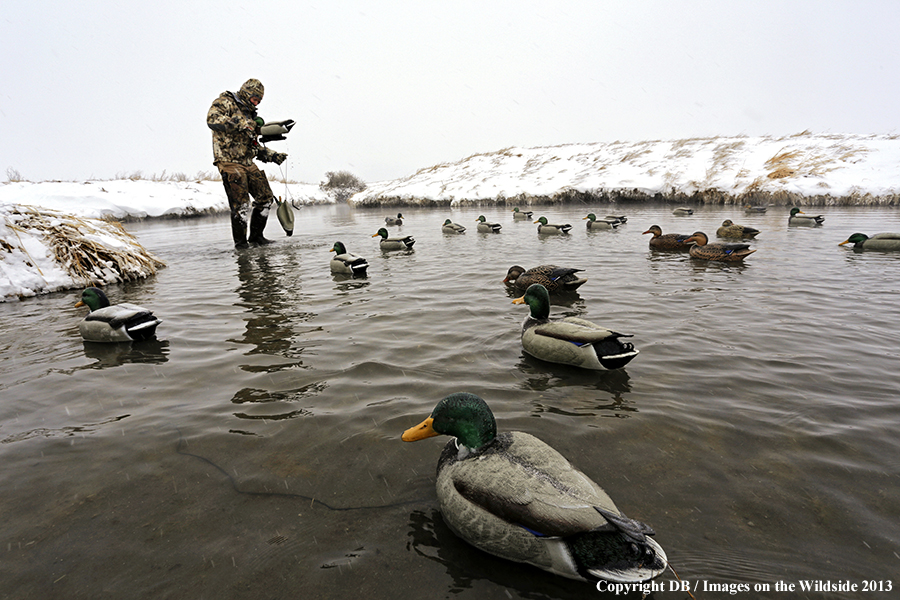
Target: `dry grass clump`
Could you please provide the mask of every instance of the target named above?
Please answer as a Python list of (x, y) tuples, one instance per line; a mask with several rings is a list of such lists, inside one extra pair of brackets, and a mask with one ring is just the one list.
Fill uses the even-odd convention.
[[(86, 219), (47, 209), (38, 210), (15, 206), (5, 215), (6, 225), (14, 231), (40, 237), (50, 249), (60, 267), (76, 280), (87, 286), (140, 279), (156, 273), (165, 263), (143, 248), (132, 235), (125, 231), (120, 222), (95, 219)], [(28, 254), (24, 247), (19, 247), (24, 254)]]

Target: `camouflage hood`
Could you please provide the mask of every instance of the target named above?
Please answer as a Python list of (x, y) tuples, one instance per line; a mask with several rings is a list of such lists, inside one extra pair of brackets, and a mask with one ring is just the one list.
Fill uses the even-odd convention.
[(259, 80), (250, 78), (241, 87), (238, 93), (240, 100), (251, 107), (253, 106), (250, 101), (251, 96), (258, 96), (261, 102), (264, 94), (264, 86)]

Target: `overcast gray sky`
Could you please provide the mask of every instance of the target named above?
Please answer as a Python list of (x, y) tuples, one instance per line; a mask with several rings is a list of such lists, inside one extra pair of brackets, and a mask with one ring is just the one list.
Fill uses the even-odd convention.
[(270, 146), (289, 153), (286, 176), (303, 182), (320, 182), (326, 171), (348, 170), (367, 181), (401, 178), (425, 167), (507, 147), (737, 135), (789, 135), (808, 129), (817, 133), (900, 133), (900, 1), (848, 1), (508, 0), (237, 1), (156, 0), (152, 2), (8, 0), (0, 14), (0, 140), (0, 182), (12, 167), (28, 180), (108, 178), (140, 171), (146, 176), (214, 170), (205, 115), (214, 97), (254, 76), (263, 82), (267, 92), (258, 112), (267, 120), (293, 118), (298, 122), (288, 140)]

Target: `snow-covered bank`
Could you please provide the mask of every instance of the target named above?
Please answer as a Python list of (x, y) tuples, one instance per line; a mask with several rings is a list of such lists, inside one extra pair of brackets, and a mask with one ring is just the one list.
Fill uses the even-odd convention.
[[(221, 181), (180, 182), (124, 179), (120, 180), (71, 182), (14, 182), (0, 185), (0, 206), (13, 205), (40, 207), (62, 211), (79, 217), (113, 219), (124, 221), (158, 217), (187, 217), (228, 212), (228, 204)], [(314, 184), (287, 184), (270, 182), (276, 196), (293, 199), (296, 204), (328, 203), (332, 201)]]
[(454, 163), (439, 164), (402, 179), (374, 184), (351, 199), (357, 205), (414, 204), (456, 204), (489, 202), (542, 203), (589, 196), (593, 200), (649, 199), (714, 203), (765, 202), (775, 204), (900, 204), (900, 135), (804, 134), (785, 137), (724, 137), (661, 141), (572, 144), (533, 148), (509, 148), (491, 153), (477, 154)]

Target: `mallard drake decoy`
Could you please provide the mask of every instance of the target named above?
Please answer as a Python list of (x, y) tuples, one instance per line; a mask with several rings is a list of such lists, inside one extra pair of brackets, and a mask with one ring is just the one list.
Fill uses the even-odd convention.
[(329, 252), (335, 252), (335, 256), (330, 259), (330, 268), (332, 273), (345, 274), (349, 274), (355, 276), (366, 277), (368, 265), (366, 259), (352, 254), (348, 252), (342, 242), (337, 241)]
[(568, 317), (558, 321), (551, 321), (549, 317), (550, 311), (549, 293), (545, 287), (539, 284), (531, 284), (522, 297), (513, 300), (514, 304), (529, 304), (531, 314), (523, 321), (521, 339), (524, 351), (533, 357), (549, 362), (596, 370), (610, 370), (622, 368), (640, 353), (630, 343), (622, 342), (619, 338), (632, 336), (612, 331), (580, 318)]
[(477, 231), (485, 233), (499, 233), (501, 226), (499, 223), (495, 223), (487, 222), (485, 217), (482, 215), (476, 219), (477, 224)]
[(767, 212), (767, 207), (763, 206), (754, 206), (749, 204), (744, 206), (744, 212), (747, 214), (761, 214)]
[(403, 218), (401, 213), (398, 213), (396, 217), (389, 216), (385, 218), (385, 223), (388, 225), (402, 225), (402, 220)]
[(733, 223), (731, 220), (725, 220), (717, 230), (717, 236), (725, 238), (755, 238), (760, 232), (758, 229)]
[(572, 227), (571, 224), (549, 224), (547, 218), (542, 216), (538, 220), (534, 221), (535, 224), (539, 224), (537, 229), (539, 234), (568, 234)]
[(422, 423), (405, 431), (401, 440), (411, 442), (439, 435), (454, 436), (443, 449), (437, 466), (436, 491), (443, 519), (457, 535), (476, 548), (505, 559), (529, 564), (568, 578), (589, 581), (605, 580), (622, 583), (647, 581), (663, 573), (667, 567), (667, 556), (659, 544), (649, 537), (655, 534), (650, 526), (626, 517), (604, 490), (548, 444), (527, 433), (514, 431), (497, 434), (496, 422), (491, 410), (480, 397), (467, 393), (455, 393), (442, 399)]
[(404, 250), (411, 249), (415, 242), (413, 236), (407, 236), (400, 238), (389, 238), (387, 230), (385, 228), (381, 228), (370, 237), (381, 236), (380, 247), (383, 250)]
[(750, 248), (749, 244), (737, 243), (708, 243), (708, 238), (706, 234), (702, 232), (696, 232), (685, 241), (696, 243), (689, 250), (690, 255), (695, 258), (712, 261), (733, 262), (740, 261), (757, 250)]
[(91, 311), (79, 324), (79, 330), (84, 340), (91, 342), (123, 342), (151, 340), (155, 337), (156, 328), (162, 322), (151, 311), (140, 306), (126, 303), (111, 305), (105, 293), (100, 288), (90, 287), (82, 292), (81, 299), (76, 303), (76, 307), (87, 306)]
[(442, 226), (442, 233), (464, 233), (466, 229), (465, 227), (459, 224), (453, 223), (450, 219), (446, 219)]
[(824, 221), (824, 216), (820, 215), (809, 215), (803, 213), (799, 208), (795, 207), (791, 209), (788, 224), (790, 226), (820, 226)]
[(603, 220), (610, 221), (617, 221), (621, 224), (625, 224), (627, 221), (627, 216), (623, 215), (606, 215)]
[(665, 250), (688, 251), (694, 243), (685, 241), (691, 237), (688, 235), (672, 233), (663, 235), (661, 228), (657, 225), (653, 225), (646, 231), (642, 234), (652, 233), (653, 235), (649, 242), (649, 248), (656, 250)]
[(503, 282), (523, 290), (536, 283), (543, 285), (550, 292), (561, 292), (574, 291), (588, 280), (574, 274), (584, 270), (553, 265), (543, 265), (527, 270), (520, 266), (515, 265), (510, 267)]
[(590, 230), (607, 230), (614, 229), (619, 226), (620, 222), (618, 220), (607, 218), (598, 220), (594, 213), (591, 213), (582, 219), (588, 221), (586, 224), (586, 228)]
[(874, 250), (885, 251), (895, 251), (900, 250), (900, 233), (882, 233), (876, 234), (871, 237), (861, 233), (854, 233), (845, 241), (838, 244), (841, 246), (852, 243), (854, 249)]
[(531, 211), (522, 211), (517, 207), (512, 209), (514, 219), (529, 220), (532, 218), (533, 212)]
[(673, 210), (673, 215), (679, 216), (692, 215), (694, 211), (692, 209), (685, 207), (678, 207)]

